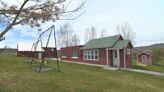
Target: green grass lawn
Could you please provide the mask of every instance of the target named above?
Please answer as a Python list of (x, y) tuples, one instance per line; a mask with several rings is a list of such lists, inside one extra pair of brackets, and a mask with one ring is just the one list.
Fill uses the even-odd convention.
[(27, 65), (26, 59), (24, 58), (20, 58), (13, 56), (15, 55), (11, 55), (5, 54), (7, 55), (0, 55), (0, 92), (164, 92), (164, 77), (138, 73), (125, 71), (121, 70), (112, 71), (108, 70), (105, 70), (99, 67), (89, 66), (76, 64), (66, 63), (60, 63), (60, 67), (62, 72), (58, 72), (55, 68), (56, 67), (56, 63), (52, 61), (45, 65), (47, 66), (54, 69), (53, 70), (45, 72), (39, 73), (36, 71), (37, 67), (29, 68)]

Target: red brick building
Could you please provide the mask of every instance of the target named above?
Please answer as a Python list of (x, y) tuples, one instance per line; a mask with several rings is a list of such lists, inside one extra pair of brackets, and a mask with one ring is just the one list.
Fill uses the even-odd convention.
[(46, 58), (56, 58), (57, 57), (56, 50), (57, 52), (56, 48), (52, 47), (43, 47), (44, 52), (43, 52)]
[(56, 58), (57, 57), (56, 52), (57, 51), (56, 48), (52, 47), (43, 47), (43, 49), (39, 43), (37, 47), (35, 51), (33, 45), (34, 44), (28, 43), (18, 43), (17, 48), (17, 56), (22, 57), (30, 57), (41, 58), (42, 57), (42, 53), (46, 58)]
[(152, 63), (152, 55), (151, 51), (147, 50), (146, 50), (138, 54), (137, 55), (137, 62), (138, 64), (151, 65)]
[(85, 63), (98, 64), (105, 65), (111, 67), (131, 67), (132, 63), (132, 55), (131, 48), (133, 47), (129, 40), (125, 40), (119, 35), (115, 35), (117, 36), (113, 36), (107, 37), (91, 40), (84, 45), (85, 46), (79, 45), (81, 46), (75, 46), (63, 48), (61, 48), (61, 60), (66, 60), (72, 62), (70, 61), (81, 62)]

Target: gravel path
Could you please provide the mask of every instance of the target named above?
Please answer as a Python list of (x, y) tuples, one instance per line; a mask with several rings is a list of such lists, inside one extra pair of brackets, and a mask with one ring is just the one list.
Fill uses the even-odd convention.
[(122, 69), (124, 70), (136, 72), (148, 74), (160, 76), (164, 76), (164, 73), (151, 71), (145, 70), (135, 69), (125, 68), (127, 69), (123, 68)]

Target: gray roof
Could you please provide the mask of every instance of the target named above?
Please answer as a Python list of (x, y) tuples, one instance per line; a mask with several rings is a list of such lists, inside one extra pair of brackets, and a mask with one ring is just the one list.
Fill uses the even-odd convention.
[(81, 49), (90, 49), (105, 48), (109, 48), (122, 49), (126, 47), (127, 47), (127, 45), (131, 42), (128, 40), (120, 40), (118, 39), (122, 36), (118, 35), (114, 35), (116, 36), (112, 36), (101, 38), (91, 40), (84, 45)]
[(114, 35), (116, 36), (111, 36), (102, 38), (96, 39), (91, 40), (84, 45), (85, 46), (80, 49), (90, 49), (103, 48), (112, 48), (115, 44), (119, 38), (121, 36), (119, 35)]
[(128, 45), (130, 41), (128, 40), (121, 40), (117, 41), (115, 45), (112, 47), (115, 48), (121, 49), (127, 47), (127, 45)]
[(150, 50), (147, 50), (143, 51), (137, 54), (136, 56), (138, 56), (144, 53), (148, 55), (152, 56), (152, 51)]

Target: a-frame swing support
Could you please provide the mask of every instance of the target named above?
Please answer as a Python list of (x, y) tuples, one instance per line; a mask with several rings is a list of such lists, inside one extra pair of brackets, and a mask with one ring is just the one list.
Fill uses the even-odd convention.
[[(56, 50), (56, 59), (57, 57), (56, 63), (57, 61), (57, 67), (59, 73), (60, 71), (59, 62), (58, 58), (57, 47), (57, 43), (56, 38), (57, 40), (56, 36), (56, 32), (55, 27), (54, 25), (54, 37)], [(55, 50), (54, 49), (54, 51), (55, 51)]]
[[(35, 53), (39, 42), (39, 38), (37, 42), (33, 43), (32, 48), (31, 48), (31, 53), (30, 53), (31, 55), (29, 55), (29, 61), (31, 61), (29, 63), (30, 68), (32, 66), (32, 63), (33, 61), (37, 61), (37, 58), (34, 60), (35, 56), (36, 53)], [(33, 49), (35, 50), (33, 51)], [(33, 53), (34, 52), (34, 53)], [(30, 59), (31, 59), (31, 60)]]
[[(47, 49), (50, 39), (51, 35), (55, 35), (54, 36), (54, 43), (56, 48), (56, 52), (54, 49), (54, 51), (56, 54), (57, 61), (56, 59), (57, 64), (57, 68), (58, 72), (60, 72), (59, 63), (57, 52), (57, 44), (56, 37), (55, 26), (54, 25), (52, 26), (45, 31), (40, 34), (38, 39), (36, 43), (35, 44), (37, 45), (34, 45), (34, 52), (36, 52), (36, 48), (37, 48), (39, 41), (41, 44), (41, 50), (43, 47), (42, 40), (41, 36), (42, 38), (42, 35), (49, 31), (50, 31), (50, 35), (49, 33), (48, 38), (46, 45), (45, 49), (46, 47)], [(39, 71), (40, 73), (43, 66), (46, 55), (43, 54), (43, 50), (41, 53), (42, 53), (42, 58), (41, 63), (39, 67)], [(29, 64), (32, 64), (33, 58), (35, 57), (32, 57), (31, 63)], [(53, 34), (52, 33), (53, 31)], [(35, 53), (34, 54), (35, 56)], [(30, 65), (30, 66), (31, 66), (32, 65)]]

